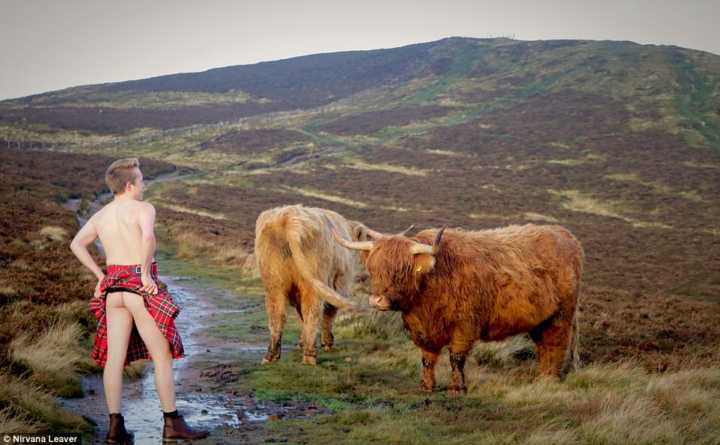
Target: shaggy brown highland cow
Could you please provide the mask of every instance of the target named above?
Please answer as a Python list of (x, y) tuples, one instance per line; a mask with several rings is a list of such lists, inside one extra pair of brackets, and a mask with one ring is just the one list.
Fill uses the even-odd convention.
[(360, 223), (347, 220), (336, 212), (320, 208), (305, 207), (300, 204), (273, 208), (262, 212), (256, 222), (255, 254), (258, 268), (265, 287), (265, 300), (271, 339), (263, 364), (280, 359), (282, 333), (286, 318), (287, 303), (294, 305), (303, 325), (300, 344), (304, 351), (303, 363), (316, 364), (316, 333), (322, 310), (322, 327), (321, 342), (324, 349), (329, 351), (333, 344), (332, 324), (338, 308), (351, 307), (355, 304), (348, 299), (359, 262), (352, 252), (337, 245), (332, 238), (332, 229), (352, 240), (367, 240), (366, 227)]
[(475, 340), (496, 341), (518, 334), (528, 333), (537, 346), (540, 375), (563, 378), (570, 365), (577, 366), (577, 308), (584, 257), (584, 252), (578, 240), (566, 229), (557, 225), (527, 225), (468, 232), (460, 229), (423, 230), (414, 237), (382, 235), (369, 241), (350, 241), (340, 233), (333, 234), (339, 243), (351, 249), (360, 250), (372, 282), (369, 303), (378, 310), (401, 310), (404, 324), (422, 353), (422, 387), (430, 392), (435, 386), (435, 366), (442, 348), (448, 345), (452, 374), (450, 393), (466, 392), (463, 367)]

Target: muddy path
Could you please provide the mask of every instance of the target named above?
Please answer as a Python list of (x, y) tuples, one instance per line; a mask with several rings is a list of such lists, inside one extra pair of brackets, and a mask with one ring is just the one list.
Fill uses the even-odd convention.
[[(262, 443), (263, 423), (269, 419), (307, 417), (319, 412), (314, 405), (301, 402), (285, 403), (259, 403), (251, 390), (228, 389), (241, 377), (226, 370), (238, 363), (259, 363), (266, 348), (267, 332), (262, 315), (264, 311), (262, 300), (259, 296), (228, 290), (198, 273), (196, 269), (176, 259), (171, 252), (161, 251), (156, 253), (160, 279), (164, 281), (181, 309), (176, 321), (187, 356), (173, 362), (178, 412), (184, 415), (189, 424), (211, 430), (211, 434), (207, 439), (193, 443)], [(124, 378), (122, 410), (128, 429), (134, 432), (137, 444), (162, 444), (162, 419), (161, 406), (155, 390), (153, 363), (147, 361), (143, 376), (138, 378)], [(62, 405), (88, 419), (97, 426), (92, 443), (103, 443), (107, 428), (107, 413), (103, 385), (102, 373), (82, 377), (85, 397), (70, 399), (59, 399)], [(97, 198), (82, 215), (79, 211), (80, 201), (69, 201), (66, 206), (75, 211), (81, 225), (110, 198), (109, 194)], [(248, 335), (217, 334), (219, 326), (248, 326)], [(177, 180), (186, 176), (172, 174), (158, 177), (155, 181)]]

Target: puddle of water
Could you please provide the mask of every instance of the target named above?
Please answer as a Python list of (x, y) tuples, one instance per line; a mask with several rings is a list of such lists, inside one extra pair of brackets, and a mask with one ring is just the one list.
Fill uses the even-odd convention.
[(268, 415), (249, 411), (244, 411), (246, 417), (248, 421), (253, 422), (260, 422), (268, 420)]

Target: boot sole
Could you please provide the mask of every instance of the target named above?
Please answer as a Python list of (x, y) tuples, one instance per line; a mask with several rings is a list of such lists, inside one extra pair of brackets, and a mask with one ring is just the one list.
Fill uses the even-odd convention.
[(134, 445), (134, 435), (132, 435), (128, 437), (129, 438), (118, 440), (105, 440), (105, 444), (110, 445)]

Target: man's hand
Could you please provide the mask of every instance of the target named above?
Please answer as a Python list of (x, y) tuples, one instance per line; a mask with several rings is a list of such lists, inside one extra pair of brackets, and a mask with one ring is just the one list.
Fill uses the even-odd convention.
[(97, 284), (95, 288), (94, 297), (99, 298), (100, 296), (100, 290), (101, 284), (105, 277), (104, 275), (100, 275), (102, 276), (98, 276), (98, 280)]
[(158, 290), (157, 285), (150, 275), (142, 272), (141, 279), (143, 286), (140, 290), (153, 295), (157, 294)]

